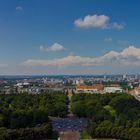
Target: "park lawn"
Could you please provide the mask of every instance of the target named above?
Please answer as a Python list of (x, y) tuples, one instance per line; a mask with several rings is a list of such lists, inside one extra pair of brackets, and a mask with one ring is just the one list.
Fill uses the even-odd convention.
[(108, 110), (111, 115), (112, 116), (116, 116), (116, 112), (110, 105), (107, 105), (105, 106), (104, 107), (105, 110), (106, 108), (107, 112)]
[(84, 131), (80, 133), (80, 139), (85, 140), (92, 140), (92, 138), (88, 133), (87, 131)]

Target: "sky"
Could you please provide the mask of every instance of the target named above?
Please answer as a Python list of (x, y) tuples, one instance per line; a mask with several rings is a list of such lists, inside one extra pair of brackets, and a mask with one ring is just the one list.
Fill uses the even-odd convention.
[(112, 74), (139, 74), (140, 64), (140, 7), (139, 9), (140, 1), (138, 0), (66, 0), (0, 0), (0, 75), (33, 75), (78, 74), (105, 74), (103, 73)]

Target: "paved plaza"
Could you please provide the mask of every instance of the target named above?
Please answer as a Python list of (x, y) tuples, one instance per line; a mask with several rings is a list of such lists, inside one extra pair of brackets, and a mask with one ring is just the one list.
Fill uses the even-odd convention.
[(73, 117), (69, 118), (56, 118), (52, 120), (52, 122), (53, 130), (56, 131), (62, 132), (63, 131), (70, 131), (68, 130), (73, 131), (83, 131), (87, 126), (87, 120), (86, 118), (82, 118)]

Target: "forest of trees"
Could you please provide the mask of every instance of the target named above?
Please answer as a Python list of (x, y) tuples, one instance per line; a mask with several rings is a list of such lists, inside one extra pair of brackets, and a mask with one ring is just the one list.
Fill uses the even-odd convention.
[(78, 94), (73, 96), (72, 99), (72, 109), (73, 113), (80, 117), (85, 117), (89, 118), (89, 122), (88, 129), (89, 134), (93, 136), (94, 137), (106, 137), (123, 139), (130, 140), (139, 140), (140, 136), (140, 102), (136, 100), (133, 96), (123, 93), (121, 94), (102, 94), (104, 95), (98, 94)]
[(50, 124), (46, 123), (44, 124), (41, 125), (43, 126), (36, 128), (38, 127), (28, 128), (13, 129), (1, 128), (0, 129), (0, 140), (40, 140), (45, 138), (50, 139), (54, 139), (54, 138), (56, 139), (57, 138), (57, 134), (55, 134), (52, 130), (52, 128)]
[[(19, 135), (21, 136), (25, 134), (23, 133), (27, 133), (27, 128), (29, 133), (28, 135), (32, 135), (35, 134), (35, 135), (39, 136), (38, 133), (46, 135), (47, 132), (50, 132), (51, 127), (48, 116), (61, 117), (65, 117), (67, 114), (67, 101), (68, 103), (67, 97), (68, 96), (63, 93), (57, 93), (53, 92), (55, 93), (45, 94), (34, 95), (30, 94), (17, 94), (3, 95), (5, 94), (0, 95), (0, 136), (1, 134), (0, 140), (1, 138), (3, 133), (3, 137), (5, 137), (9, 135), (11, 136), (12, 134), (17, 136)], [(33, 129), (35, 128), (39, 125), (41, 125), (42, 124), (44, 125), (39, 128), (41, 129)], [(33, 134), (30, 134), (30, 132), (33, 133)], [(7, 132), (5, 133), (2, 132)]]
[[(66, 94), (62, 93), (50, 93), (46, 94), (33, 95), (29, 94), (17, 94), (3, 95), (5, 94), (0, 95), (0, 140), (29, 140), (27, 139), (36, 140), (42, 138), (49, 138), (53, 137), (52, 127), (48, 116), (61, 117), (65, 117), (68, 112), (67, 103), (68, 105), (68, 99)], [(106, 138), (115, 138), (127, 140), (139, 140), (140, 136), (140, 102), (136, 100), (133, 96), (125, 93), (119, 94), (76, 94), (72, 96), (71, 108), (73, 113), (80, 117), (87, 117), (89, 121), (87, 130), (89, 134), (93, 137)]]

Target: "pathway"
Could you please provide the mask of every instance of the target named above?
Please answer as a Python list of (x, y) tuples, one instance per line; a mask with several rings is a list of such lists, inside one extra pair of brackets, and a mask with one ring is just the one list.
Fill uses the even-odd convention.
[(52, 122), (53, 130), (59, 132), (59, 139), (57, 140), (80, 140), (80, 132), (84, 130), (87, 126), (87, 119), (85, 118), (79, 118), (74, 115), (71, 110), (71, 100), (73, 93), (72, 95), (72, 90), (70, 89), (68, 89), (68, 95), (67, 93), (68, 99), (68, 113), (69, 113), (66, 118), (51, 118)]
[(79, 140), (80, 139), (80, 135), (78, 131), (68, 131), (64, 132), (61, 132), (60, 135), (60, 140)]

